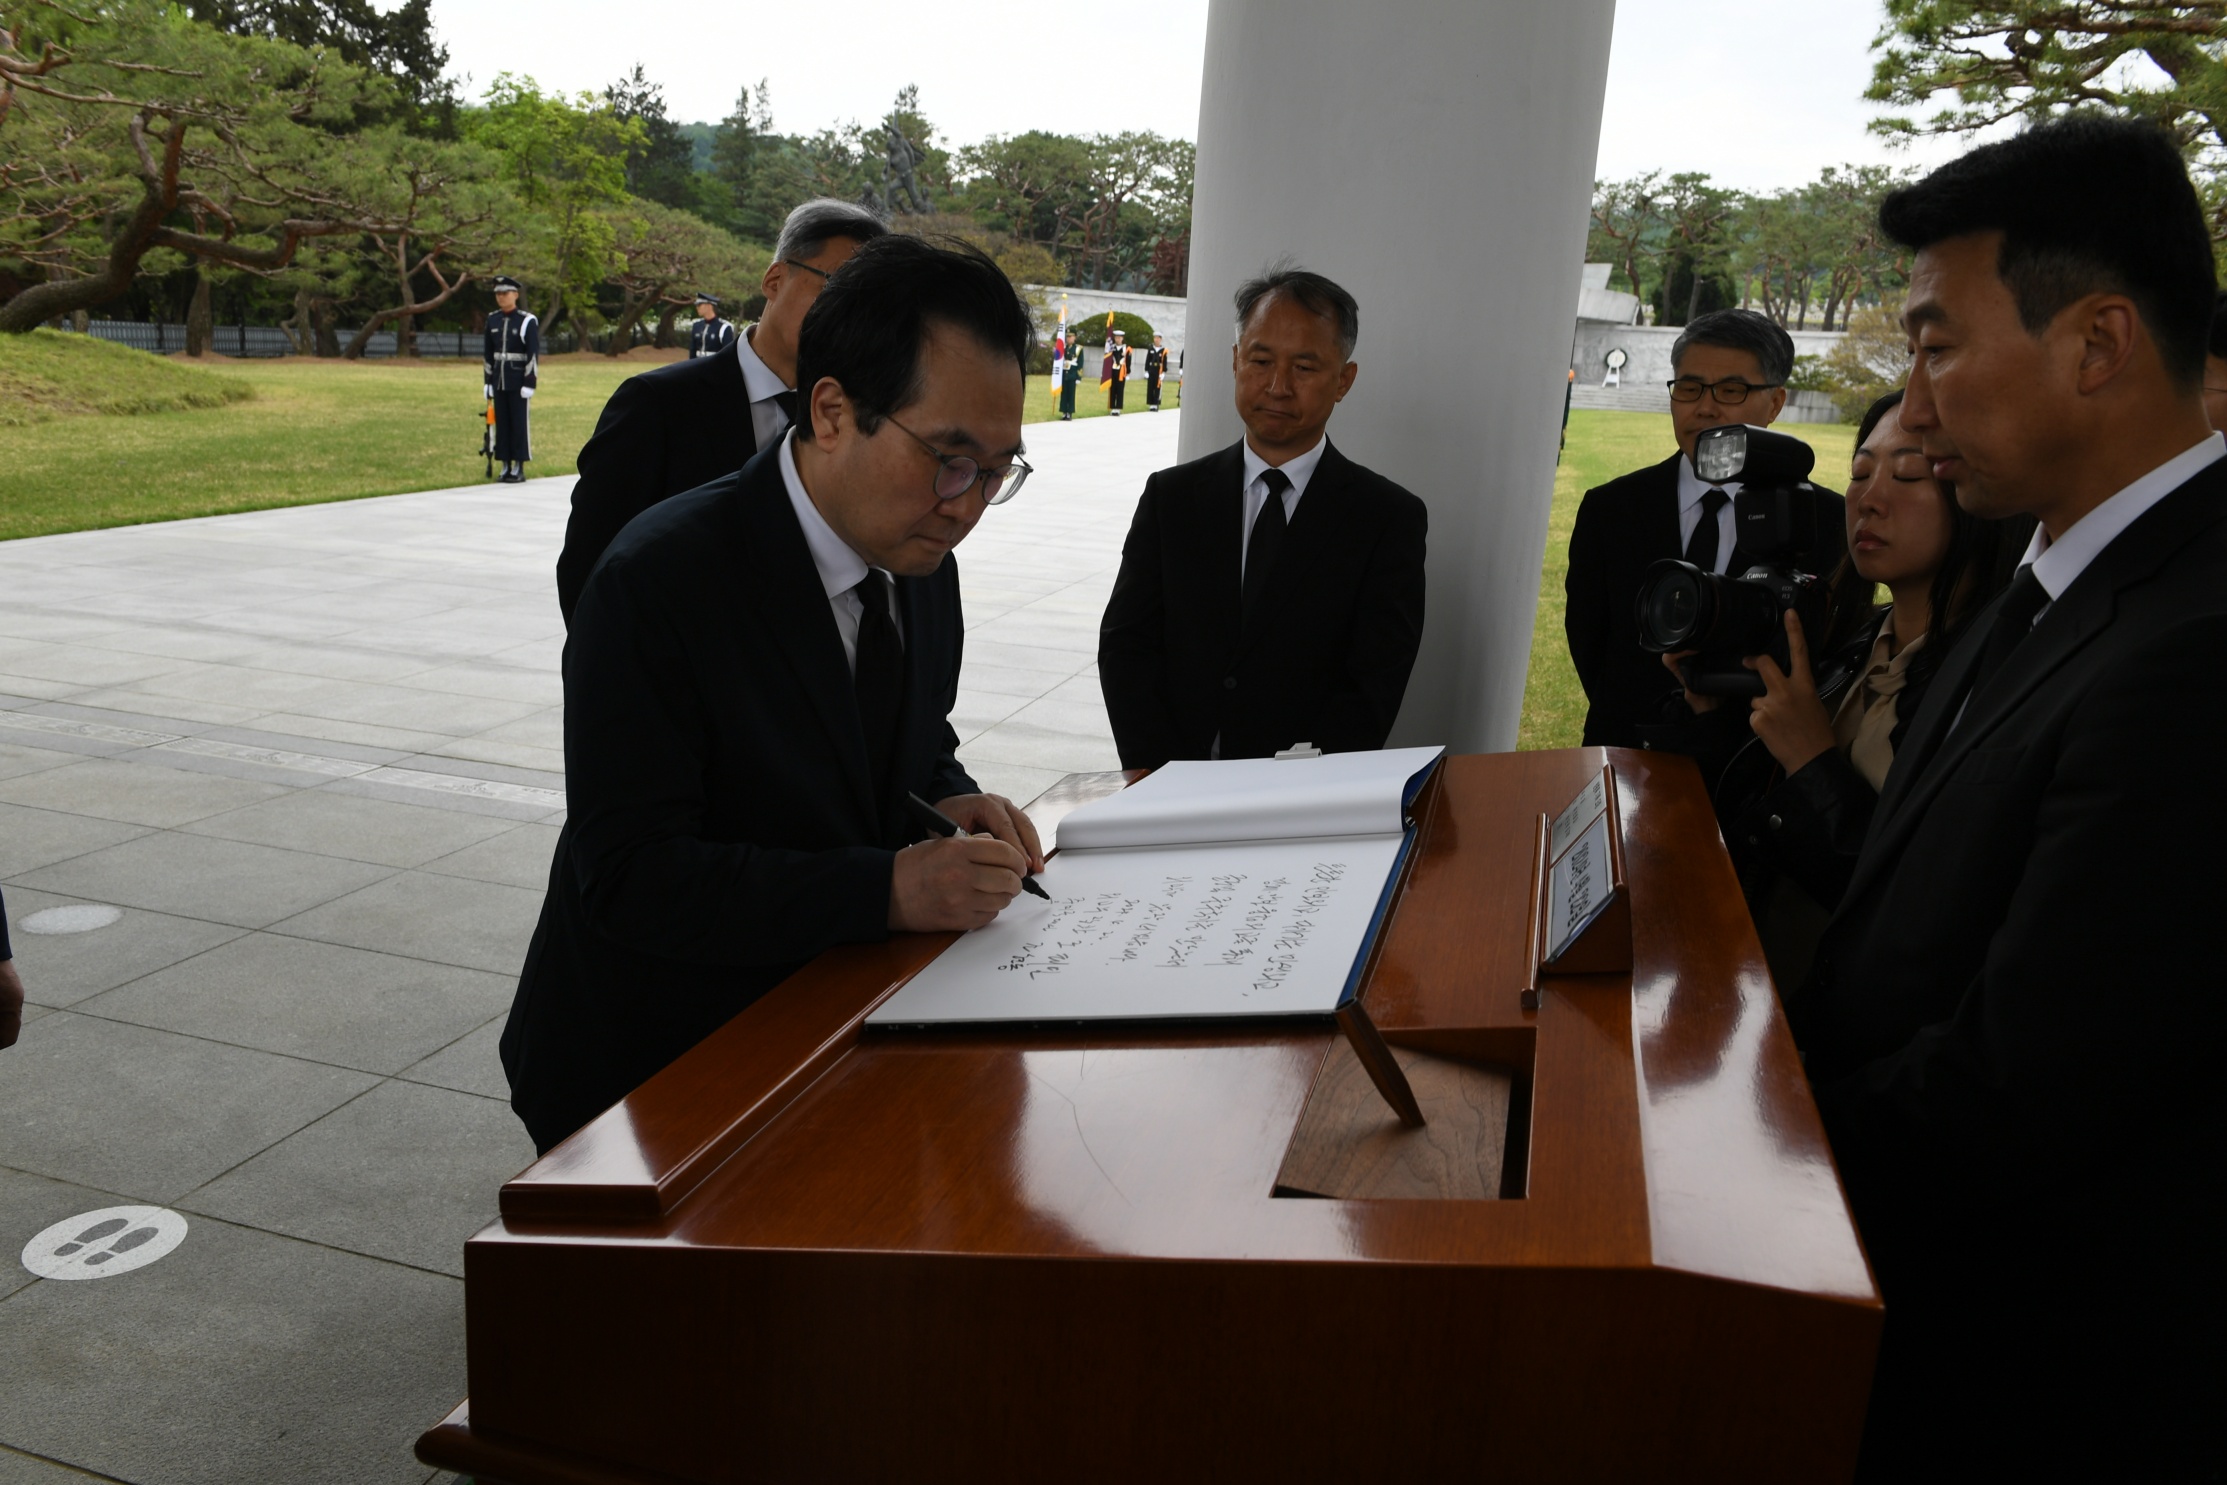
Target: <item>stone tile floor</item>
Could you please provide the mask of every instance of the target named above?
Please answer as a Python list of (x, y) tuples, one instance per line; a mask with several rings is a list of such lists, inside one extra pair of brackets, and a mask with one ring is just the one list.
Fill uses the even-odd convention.
[[(426, 1481), (409, 1446), (463, 1394), (462, 1241), (494, 1214), (496, 1188), (533, 1154), (511, 1113), (495, 1047), (564, 811), (559, 620), (550, 583), (570, 481), (550, 479), (0, 543), (0, 880), (31, 1005), (23, 1037), (0, 1066), (0, 1482)], [(1030, 427), (1034, 482), (1014, 504), (991, 511), (960, 554), (970, 635), (955, 724), (983, 787), (1026, 800), (1065, 774), (1117, 766), (1095, 676), (1096, 626), (1146, 474), (1174, 461), (1178, 413)], [(170, 1206), (192, 1225), (183, 1246), (149, 1267), (91, 1283), (36, 1279), (17, 1260), (32, 1235), (76, 1213), (125, 1204)], [(38, 934), (24, 920), (47, 909), (90, 903), (123, 910), (109, 926), (72, 934)]]

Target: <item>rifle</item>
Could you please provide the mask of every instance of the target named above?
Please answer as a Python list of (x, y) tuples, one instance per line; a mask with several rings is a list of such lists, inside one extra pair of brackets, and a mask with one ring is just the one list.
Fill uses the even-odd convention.
[(491, 480), (494, 476), (494, 464), (493, 447), (495, 439), (495, 417), (492, 399), (486, 399), (483, 417), (483, 433), (481, 451), (486, 461), (484, 478)]

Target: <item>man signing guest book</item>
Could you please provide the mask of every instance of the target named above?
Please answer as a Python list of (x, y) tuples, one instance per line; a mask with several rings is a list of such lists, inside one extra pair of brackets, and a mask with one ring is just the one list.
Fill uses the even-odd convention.
[(1427, 511), (1416, 495), (1345, 458), (1326, 436), (1329, 417), (1354, 383), (1357, 308), (1351, 294), (1321, 275), (1285, 267), (1245, 283), (1236, 294), (1235, 396), (1246, 436), (1228, 449), (1151, 476), (1141, 497), (1101, 628), (1099, 663), (1102, 688), (1122, 766), (1150, 768), (1174, 759), (1266, 757), (1305, 742), (1326, 753), (1382, 748), (1401, 705), (1423, 630)]
[[(620, 532), (589, 577), (574, 613), (564, 660), (569, 811), (501, 1047), (514, 1107), (545, 1152), (827, 948), (907, 930), (966, 930), (991, 921), (1044, 863), (1035, 831), (1018, 806), (980, 791), (957, 761), (949, 715), (958, 685), (963, 631), (954, 547), (1021, 484), (1024, 375), (1033, 336), (1028, 309), (987, 256), (893, 235), (865, 243), (804, 318), (798, 348), (799, 426), (732, 474), (655, 506)], [(918, 843), (907, 794), (931, 801), (969, 834)]]

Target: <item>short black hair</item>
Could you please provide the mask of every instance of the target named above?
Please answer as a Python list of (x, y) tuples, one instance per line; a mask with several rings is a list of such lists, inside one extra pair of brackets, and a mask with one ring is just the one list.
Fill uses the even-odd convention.
[(2210, 322), (2207, 347), (2209, 355), (2227, 358), (2227, 291), (2217, 297)]
[(1707, 345), (1753, 353), (1767, 382), (1783, 384), (1791, 374), (1796, 353), (1791, 337), (1784, 328), (1758, 311), (1734, 308), (1708, 312), (1691, 321), (1672, 345), (1671, 362), (1674, 374), (1691, 345)]
[(909, 235), (889, 234), (863, 243), (855, 255), (833, 273), (804, 318), (799, 331), (797, 389), (808, 405), (812, 388), (828, 377), (839, 383), (856, 409), (861, 431), (873, 435), (884, 419), (920, 397), (919, 352), (933, 326), (957, 326), (987, 348), (1013, 356), (1017, 377), (1024, 377), (1036, 334), (1030, 312), (1002, 270), (982, 251), (962, 242), (940, 243)]
[(2038, 336), (2063, 308), (2090, 293), (2122, 293), (2134, 301), (2172, 379), (2186, 387), (2201, 379), (2206, 326), (2217, 289), (2212, 249), (2205, 218), (2178, 147), (2165, 131), (2147, 122), (2081, 111), (1974, 150), (1885, 197), (1878, 218), (1888, 237), (1916, 251), (1952, 238), (1993, 231), (2003, 234), (1996, 272), (2013, 295), (2024, 328)]
[(1241, 333), (1257, 307), (1272, 294), (1285, 293), (1310, 313), (1333, 322), (1343, 356), (1350, 358), (1358, 333), (1358, 310), (1356, 300), (1346, 289), (1326, 277), (1281, 261), (1266, 268), (1262, 274), (1241, 284), (1234, 297), (1237, 327)]

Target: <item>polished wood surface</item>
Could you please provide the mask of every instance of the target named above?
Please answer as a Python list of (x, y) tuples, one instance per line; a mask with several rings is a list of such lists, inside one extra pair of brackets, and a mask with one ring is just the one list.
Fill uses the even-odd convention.
[[(503, 1189), (501, 1218), (466, 1247), (472, 1421), (421, 1441), (428, 1462), (505, 1478), (472, 1440), (502, 1440), (516, 1485), (558, 1480), (1321, 1478), (1845, 1478), (1851, 1467), (1882, 1313), (1797, 1059), (1697, 774), (1688, 761), (1615, 750), (1632, 921), (1630, 974), (1554, 977), (1537, 1012), (1523, 1010), (1536, 815), (1563, 805), (1605, 754), (1577, 751), (1450, 758), (1422, 800), (1420, 840), (1363, 989), (1373, 1018), (1395, 1046), (1511, 1070), (1509, 1168), (1499, 1200), (1308, 1200), (1275, 1196), (1277, 1175), (1336, 1033), (1324, 1024), (865, 1032), (863, 1016), (949, 940), (924, 935), (827, 953)], [(608, 1474), (533, 1474), (528, 1455)]]

